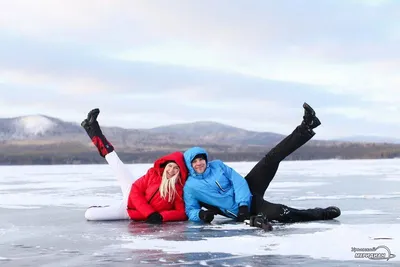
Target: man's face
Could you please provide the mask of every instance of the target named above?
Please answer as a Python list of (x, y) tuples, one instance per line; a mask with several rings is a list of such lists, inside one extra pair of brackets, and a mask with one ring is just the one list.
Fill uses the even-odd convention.
[(196, 172), (196, 173), (200, 174), (204, 173), (204, 172), (206, 168), (206, 161), (204, 159), (200, 158), (195, 158), (197, 159), (193, 160), (191, 164), (193, 168)]

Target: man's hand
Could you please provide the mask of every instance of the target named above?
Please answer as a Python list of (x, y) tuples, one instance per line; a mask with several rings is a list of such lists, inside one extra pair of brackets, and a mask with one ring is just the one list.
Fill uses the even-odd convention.
[(210, 223), (214, 218), (215, 213), (212, 211), (208, 211), (200, 210), (199, 214), (199, 218), (205, 222)]
[(241, 206), (240, 205), (238, 214), (237, 218), (237, 222), (245, 222), (243, 221), (249, 218), (249, 213), (248, 206)]

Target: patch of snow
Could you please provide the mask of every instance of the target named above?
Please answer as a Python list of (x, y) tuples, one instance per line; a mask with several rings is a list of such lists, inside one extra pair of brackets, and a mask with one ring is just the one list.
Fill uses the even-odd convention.
[(49, 119), (43, 116), (37, 115), (31, 115), (33, 116), (28, 116), (22, 117), (17, 120), (16, 121), (17, 126), (21, 127), (23, 131), (27, 134), (37, 135), (39, 134), (43, 134), (48, 131), (52, 129), (56, 124), (56, 123)]

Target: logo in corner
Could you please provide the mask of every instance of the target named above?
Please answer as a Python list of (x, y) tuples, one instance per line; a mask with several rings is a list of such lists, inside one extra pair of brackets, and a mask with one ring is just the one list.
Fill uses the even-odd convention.
[(354, 257), (358, 259), (361, 258), (366, 258), (372, 260), (388, 260), (396, 257), (396, 255), (391, 253), (390, 249), (386, 246), (384, 245), (380, 245), (380, 246), (368, 248), (359, 248), (353, 247), (352, 246), (351, 251), (355, 253)]

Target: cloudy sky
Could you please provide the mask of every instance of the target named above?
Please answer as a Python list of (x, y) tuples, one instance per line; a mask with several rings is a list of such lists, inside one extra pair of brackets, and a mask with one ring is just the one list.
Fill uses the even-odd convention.
[(314, 107), (323, 124), (317, 131), (320, 139), (354, 135), (375, 135), (400, 137), (400, 1), (372, 0), (279, 0), (264, 0), (242, 1), (237, 0), (201, 1), (172, 0), (166, 1), (144, 0), (140, 1), (128, 0), (0, 0), (0, 117), (42, 114), (80, 123), (90, 109), (97, 107), (101, 108), (100, 123), (104, 125), (132, 128), (146, 128), (175, 123), (211, 120), (251, 130), (288, 133), (301, 121), (303, 113), (302, 104), (307, 102)]

